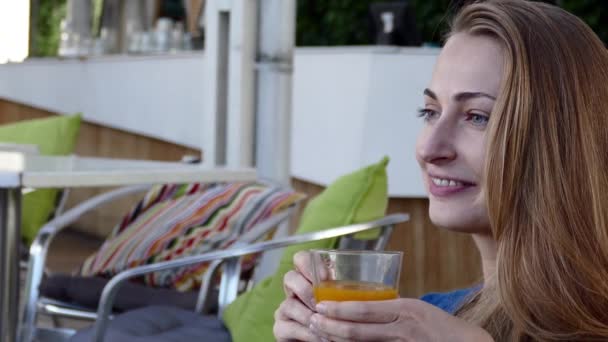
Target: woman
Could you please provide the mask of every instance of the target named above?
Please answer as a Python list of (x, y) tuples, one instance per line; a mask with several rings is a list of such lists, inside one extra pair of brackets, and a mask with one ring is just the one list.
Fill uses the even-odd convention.
[(365, 341), (575, 341), (608, 340), (608, 173), (604, 170), (608, 164), (608, 54), (602, 43), (581, 20), (554, 6), (520, 0), (491, 0), (472, 4), (462, 9), (453, 22), (452, 30), (436, 64), (430, 85), (424, 92), (425, 106), (420, 112), (425, 124), (417, 144), (417, 157), (429, 195), (431, 219), (436, 225), (446, 229), (472, 234), (482, 258), (484, 282), (478, 287), (448, 294), (378, 302), (331, 302), (313, 303), (309, 259), (304, 253), (295, 256), (296, 269), (285, 276), (286, 299), (276, 313), (275, 334), (278, 341), (300, 340)]

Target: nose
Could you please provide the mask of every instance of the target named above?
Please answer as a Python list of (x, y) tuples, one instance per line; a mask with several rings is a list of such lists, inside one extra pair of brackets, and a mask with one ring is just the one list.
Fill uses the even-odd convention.
[(423, 129), (418, 139), (416, 153), (419, 160), (428, 163), (444, 163), (456, 159), (457, 153), (454, 144), (454, 133), (449, 122), (440, 120), (426, 125)]

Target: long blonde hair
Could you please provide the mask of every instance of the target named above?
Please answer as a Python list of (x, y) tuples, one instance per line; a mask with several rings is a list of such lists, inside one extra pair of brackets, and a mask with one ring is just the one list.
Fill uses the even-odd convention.
[(493, 235), (498, 245), (496, 277), (486, 280), (485, 288), (459, 310), (458, 316), (483, 327), (498, 341), (575, 341), (608, 340), (608, 53), (603, 44), (585, 23), (576, 17), (557, 7), (541, 3), (521, 0), (490, 0), (476, 2), (463, 8), (453, 21), (452, 32), (492, 37), (501, 45), (505, 58), (503, 85), (490, 120), (485, 175), (485, 192)]

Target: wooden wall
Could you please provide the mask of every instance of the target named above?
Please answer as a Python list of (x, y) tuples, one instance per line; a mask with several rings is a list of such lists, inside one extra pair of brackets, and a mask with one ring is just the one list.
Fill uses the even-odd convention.
[[(411, 214), (410, 222), (398, 226), (390, 240), (388, 250), (404, 250), (404, 261), (401, 279), (401, 295), (410, 297), (417, 296), (430, 291), (443, 291), (470, 285), (481, 279), (481, 269), (477, 251), (471, 239), (466, 235), (439, 230), (428, 220), (428, 201), (424, 199), (405, 199), (393, 198), (389, 204), (389, 213), (402, 212)], [(199, 151), (155, 139), (85, 122), (81, 129), (76, 151), (77, 155), (176, 161), (186, 154), (198, 154)], [(92, 234), (103, 236), (107, 234), (125, 211), (138, 199), (134, 196), (111, 204), (84, 217), (75, 226)], [(27, 119), (46, 117), (54, 114), (49, 112), (0, 99), (0, 124)], [(323, 187), (294, 178), (293, 183), (294, 188), (312, 197), (322, 191)], [(101, 191), (94, 189), (75, 189), (70, 194), (69, 206), (77, 203)]]
[[(88, 122), (82, 122), (75, 153), (81, 156), (87, 156), (174, 161), (179, 161), (183, 155), (200, 155), (200, 151), (152, 138), (134, 134)], [(125, 213), (125, 209), (135, 204), (139, 196), (133, 195), (108, 204), (101, 209), (91, 212), (75, 223), (75, 228), (97, 236), (106, 236), (112, 229), (114, 224), (120, 221), (121, 216)], [(0, 99), (0, 124), (23, 120), (48, 117), (56, 114), (48, 111)], [(84, 200), (109, 189), (80, 188), (71, 190), (68, 197), (67, 208)]]

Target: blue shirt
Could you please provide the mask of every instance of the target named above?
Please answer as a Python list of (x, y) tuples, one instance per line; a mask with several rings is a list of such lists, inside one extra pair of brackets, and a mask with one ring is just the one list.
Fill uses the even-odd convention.
[(441, 293), (430, 293), (423, 295), (420, 299), (441, 309), (453, 315), (459, 307), (466, 302), (468, 298), (481, 288), (478, 286), (469, 288), (456, 290), (451, 292)]

